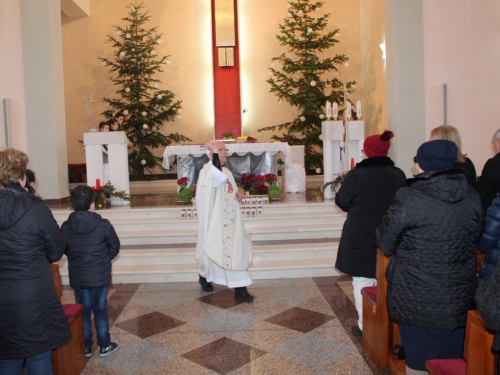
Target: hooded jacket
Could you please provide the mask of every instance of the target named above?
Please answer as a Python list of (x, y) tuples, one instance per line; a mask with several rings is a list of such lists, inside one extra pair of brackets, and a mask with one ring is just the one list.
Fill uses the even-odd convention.
[(410, 325), (451, 330), (465, 326), (467, 313), (476, 290), (476, 251), (475, 246), (481, 230), (481, 203), (478, 193), (466, 181), (461, 171), (451, 169), (433, 172), (425, 172), (408, 181), (409, 186), (399, 190), (392, 204), (377, 231), (377, 243), (386, 255), (392, 256), (386, 272), (388, 283), (388, 292), (387, 303), (390, 316), (394, 321)]
[(71, 336), (66, 317), (59, 299), (56, 293), (49, 263), (58, 261), (64, 253), (66, 243), (52, 214), (44, 201), (33, 196), (20, 186), (12, 185), (0, 191), (0, 358), (5, 359), (30, 357), (59, 347), (68, 342)]
[(397, 190), (403, 186), (406, 180), (404, 172), (400, 169), (394, 166), (394, 162), (388, 157), (370, 157), (357, 164), (355, 168), (348, 173), (335, 197), (335, 202), (342, 210), (347, 212), (347, 218), (344, 224), (335, 266), (340, 271), (355, 277), (375, 278), (376, 268), (376, 258), (375, 231), (392, 201)]
[(97, 288), (108, 286), (111, 282), (111, 260), (115, 258), (119, 252), (120, 242), (116, 233), (110, 222), (94, 212), (88, 211), (76, 211), (71, 213), (66, 222), (61, 226), (61, 230), (68, 243), (66, 254), (68, 258), (68, 264), (70, 284), (73, 289), (86, 289)]

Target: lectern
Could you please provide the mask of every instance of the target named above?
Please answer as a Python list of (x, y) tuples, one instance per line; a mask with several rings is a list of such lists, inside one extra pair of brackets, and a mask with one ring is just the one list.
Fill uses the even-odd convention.
[[(363, 158), (362, 151), (364, 139), (364, 121), (347, 121), (347, 129), (344, 129), (344, 125), (342, 121), (324, 121), (322, 124), (322, 131), (324, 166), (324, 184), (335, 179), (336, 175), (345, 171), (351, 169), (351, 165), (360, 162)], [(324, 190), (324, 199), (334, 199), (334, 192), (328, 188)]]
[[(107, 144), (108, 159), (109, 180), (113, 185), (116, 190), (123, 191), (130, 194), (127, 146), (127, 138), (125, 132), (121, 131), (115, 132), (94, 132), (84, 133), (84, 142), (86, 155), (87, 175), (87, 182), (89, 186), (94, 186), (98, 178), (103, 185), (109, 181), (105, 180), (103, 165), (103, 153), (102, 146)], [(112, 205), (125, 205), (131, 203), (128, 201), (123, 201), (119, 198), (112, 196)]]

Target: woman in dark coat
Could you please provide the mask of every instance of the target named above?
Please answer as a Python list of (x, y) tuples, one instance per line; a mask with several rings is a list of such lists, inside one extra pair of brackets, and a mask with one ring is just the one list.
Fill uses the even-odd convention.
[(375, 231), (398, 189), (403, 186), (406, 179), (404, 172), (395, 166), (393, 161), (387, 156), (390, 146), (390, 140), (393, 136), (392, 132), (386, 131), (381, 135), (374, 135), (367, 138), (364, 143), (364, 151), (367, 158), (359, 163), (347, 175), (335, 197), (335, 203), (344, 211), (348, 213), (341, 236), (335, 267), (343, 273), (353, 276), (353, 288), (356, 308), (358, 313), (358, 325), (352, 328), (352, 333), (357, 336), (361, 335), (362, 329), (362, 304), (361, 289), (366, 286), (375, 285), (376, 259)]
[(401, 340), (406, 352), (407, 374), (426, 374), (425, 360), (437, 358), (458, 358), (462, 357), (467, 312), (472, 302), (476, 286), (476, 243), (480, 234), (481, 218), (481, 204), (478, 192), (468, 184), (462, 171), (452, 169), (457, 155), (457, 147), (453, 142), (445, 140), (432, 140), (421, 145), (417, 153), (418, 166), (424, 171), (408, 182), (408, 187), (400, 189), (377, 231), (377, 243), (386, 255), (392, 256), (387, 271), (388, 289), (387, 304), (390, 317), (400, 324)]
[(56, 293), (49, 264), (59, 260), (64, 253), (66, 243), (51, 212), (41, 199), (30, 194), (23, 188), (26, 179), (25, 174), (28, 158), (23, 152), (14, 149), (0, 150), (0, 373), (23, 374), (23, 363), (26, 361), (28, 375), (45, 375), (52, 374), (51, 351), (69, 341), (71, 336), (67, 320), (59, 299)]
[(462, 146), (460, 134), (456, 128), (450, 125), (443, 125), (433, 129), (430, 134), (430, 140), (435, 140), (439, 139), (452, 141), (458, 147), (457, 159), (452, 167), (456, 169), (461, 169), (465, 175), (468, 184), (475, 188), (476, 184), (477, 177), (475, 168), (473, 163), (462, 151)]

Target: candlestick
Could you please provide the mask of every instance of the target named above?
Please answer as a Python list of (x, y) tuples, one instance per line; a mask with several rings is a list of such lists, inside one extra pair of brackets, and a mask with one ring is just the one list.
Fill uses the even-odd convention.
[(361, 103), (360, 101), (357, 101), (356, 106), (356, 115), (359, 120), (362, 116)]
[(337, 102), (334, 102), (333, 105), (333, 116), (336, 120), (338, 117), (338, 106)]
[(330, 119), (331, 117), (331, 104), (328, 100), (326, 103), (326, 115), (327, 119)]

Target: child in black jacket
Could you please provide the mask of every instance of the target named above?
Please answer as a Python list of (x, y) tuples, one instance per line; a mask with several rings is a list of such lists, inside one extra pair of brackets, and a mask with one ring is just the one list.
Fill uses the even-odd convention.
[(91, 322), (91, 314), (94, 313), (94, 322), (97, 334), (97, 343), (100, 347), (99, 354), (100, 358), (106, 356), (118, 348), (118, 343), (110, 341), (107, 301), (108, 286), (111, 282), (111, 260), (117, 256), (120, 248), (120, 242), (114, 229), (110, 222), (88, 209), (93, 208), (94, 192), (90, 186), (77, 186), (71, 191), (70, 201), (75, 211), (71, 213), (66, 222), (61, 226), (61, 230), (68, 243), (66, 254), (68, 258), (68, 264), (70, 284), (75, 294), (75, 302), (85, 306), (83, 317), (86, 353), (87, 358), (91, 357), (93, 344)]

